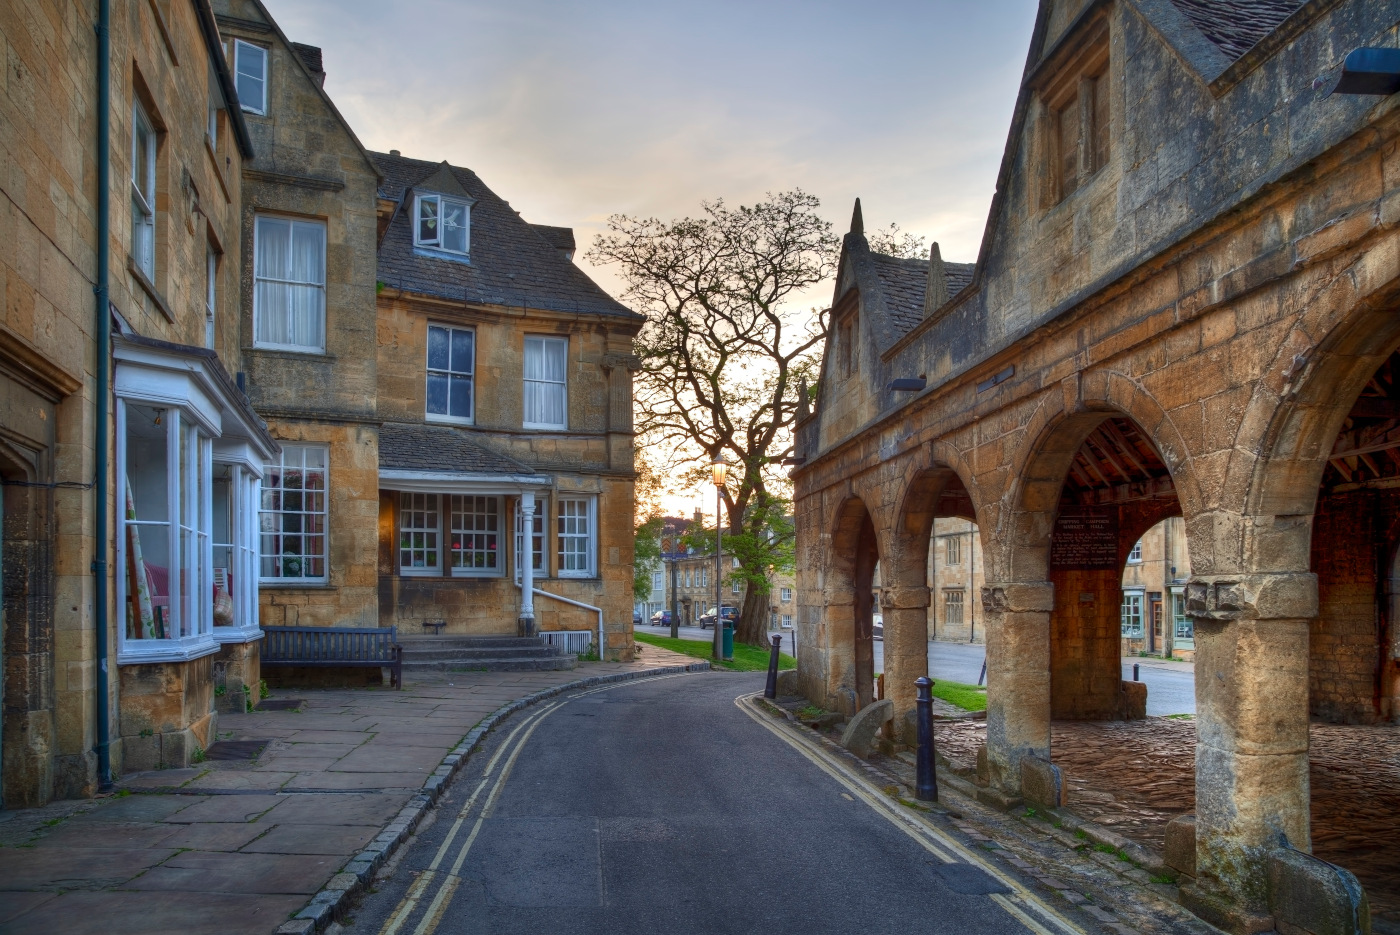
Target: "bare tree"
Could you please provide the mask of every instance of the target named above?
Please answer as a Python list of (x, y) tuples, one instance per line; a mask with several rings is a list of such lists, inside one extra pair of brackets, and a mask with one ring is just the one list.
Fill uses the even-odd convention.
[(828, 322), (825, 311), (802, 309), (795, 300), (833, 274), (839, 243), (828, 222), (817, 215), (818, 199), (799, 190), (769, 195), (759, 204), (731, 209), (721, 200), (703, 203), (701, 217), (669, 221), (613, 216), (607, 233), (596, 237), (588, 255), (595, 264), (617, 263), (627, 287), (625, 299), (649, 317), (635, 344), (643, 365), (636, 382), (637, 431), (650, 458), (670, 464), (675, 479), (694, 484), (709, 476), (709, 463), (722, 454), (732, 467), (723, 494), (726, 550), (739, 560), (740, 568), (727, 570), (726, 584), (738, 577), (749, 584), (736, 633), (738, 641), (761, 646), (767, 633), (769, 575), (776, 568), (791, 567), (792, 524), (786, 521), (788, 481), (779, 463), (792, 454), (792, 426), (798, 407), (799, 383), (813, 382)]

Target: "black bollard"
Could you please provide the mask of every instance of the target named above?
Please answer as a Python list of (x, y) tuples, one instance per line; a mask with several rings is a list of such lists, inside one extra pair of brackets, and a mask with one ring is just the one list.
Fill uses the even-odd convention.
[(776, 635), (771, 638), (771, 651), (764, 696), (769, 699), (777, 699), (777, 681), (779, 665), (780, 644), (782, 639), (781, 635)]
[(936, 778), (931, 689), (933, 681), (926, 677), (920, 677), (915, 681), (916, 689), (918, 748), (916, 753), (917, 771), (915, 797), (922, 801), (938, 801), (937, 782)]
[(982, 686), (986, 677), (987, 665), (985, 658), (984, 658), (977, 682), (977, 686)]
[(1133, 668), (1133, 681), (1135, 682), (1140, 681), (1139, 668), (1139, 664), (1134, 663)]

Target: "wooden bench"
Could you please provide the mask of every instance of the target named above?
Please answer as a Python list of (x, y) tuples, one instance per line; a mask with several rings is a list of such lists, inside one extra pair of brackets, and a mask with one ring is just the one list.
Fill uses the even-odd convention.
[(264, 634), (260, 656), (261, 666), (362, 667), (386, 667), (391, 669), (391, 686), (402, 690), (402, 648), (397, 641), (397, 628), (313, 627), (266, 626), (262, 628)]

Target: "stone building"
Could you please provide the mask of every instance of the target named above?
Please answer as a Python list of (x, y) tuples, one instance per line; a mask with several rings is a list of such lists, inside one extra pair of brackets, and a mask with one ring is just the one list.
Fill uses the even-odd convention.
[(930, 599), (928, 551), (935, 519), (954, 517), (977, 523), (985, 562), (981, 601), (988, 665), (987, 741), (981, 757), (988, 798), (1009, 804), (1043, 787), (1022, 778), (1054, 776), (1051, 719), (1114, 719), (1122, 709), (1122, 570), (1131, 547), (1161, 520), (1177, 516), (1191, 563), (1184, 612), (1193, 619), (1197, 680), (1195, 858), (1180, 893), (1192, 910), (1233, 932), (1269, 929), (1282, 908), (1267, 884), (1310, 852), (1309, 717), (1377, 723), (1395, 718), (1400, 672), (1387, 579), (1397, 563), (1400, 394), (1392, 378), (1400, 339), (1399, 106), (1393, 97), (1328, 93), (1353, 49), (1395, 45), (1400, 3), (1366, 0), (1231, 3), (1043, 0), (981, 249), (970, 277), (932, 257), (922, 291), (894, 282), (893, 263), (870, 252), (858, 212), (844, 243), (816, 409), (798, 425), (799, 683), (815, 703), (852, 712), (873, 699), (870, 580), (881, 566), (885, 681), (900, 730), (907, 731), (916, 677), (926, 673)]
[(631, 653), (633, 513), (632, 341), (644, 319), (613, 300), (572, 263), (573, 237), (569, 229), (528, 224), (469, 169), (387, 153), (373, 156), (385, 175), (379, 190), (378, 385), (378, 608), (380, 623), (413, 630), (426, 620), (444, 620), (448, 634), (483, 635), (534, 631), (605, 631), (605, 658)]
[(257, 636), (255, 547), (257, 487), (265, 463), (279, 450), (230, 374), (238, 370), (241, 168), (253, 149), (206, 0), (116, 6), (102, 43), (93, 5), (38, 1), (0, 22), (9, 61), (0, 103), (5, 132), (0, 240), (6, 297), (0, 316), (0, 471), (3, 481), (3, 737), (0, 770), (5, 808), (91, 795), (112, 772), (186, 763), (217, 728), (212, 669), (222, 659), (240, 656)]

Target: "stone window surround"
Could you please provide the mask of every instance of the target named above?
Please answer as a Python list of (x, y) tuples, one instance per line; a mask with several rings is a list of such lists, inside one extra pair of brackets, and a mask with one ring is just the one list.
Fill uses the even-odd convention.
[[(327, 335), (329, 330), (327, 292), (328, 267), (327, 262), (328, 232), (324, 218), (313, 218), (261, 211), (254, 215), (253, 234), (253, 285), (252, 308), (254, 349), (302, 355), (327, 356)], [(320, 230), (320, 284), (307, 280), (266, 280), (293, 288), (319, 285), (321, 313), (319, 344), (283, 344), (258, 340), (259, 321), (263, 311), (258, 300), (258, 284), (260, 279), (266, 279), (259, 272), (260, 231), (264, 221), (279, 221), (289, 223), (289, 249), (295, 257), (295, 249), (291, 242), (298, 226), (318, 226)], [(290, 304), (286, 313), (291, 316)]]
[[(1036, 69), (1031, 82), (1037, 93), (1039, 105), (1039, 161), (1047, 169), (1038, 174), (1044, 187), (1038, 200), (1044, 211), (1073, 200), (1074, 194), (1088, 186), (1108, 160), (1107, 145), (1101, 155), (1095, 146), (1093, 127), (1110, 113), (1111, 98), (1105, 102), (1096, 122), (1092, 91), (1110, 72), (1109, 47), (1110, 35), (1107, 15), (1098, 12), (1059, 41), (1057, 49)], [(1078, 106), (1079, 139), (1077, 176), (1074, 189), (1064, 192), (1059, 132), (1062, 114), (1067, 106)], [(1091, 128), (1089, 132), (1081, 132), (1086, 125)]]
[[(522, 428), (530, 430), (551, 431), (568, 431), (569, 404), (568, 381), (570, 342), (568, 336), (525, 334), (522, 346), (522, 380), (524, 392), (522, 399)], [(562, 422), (550, 422), (530, 421), (529, 413), (528, 391), (532, 383), (547, 386), (559, 386), (562, 397), (560, 403)], [(562, 381), (555, 381), (546, 377), (532, 378), (526, 375), (530, 372), (530, 358), (532, 342), (540, 349), (541, 359), (539, 372), (544, 373), (547, 360), (546, 349), (562, 343), (564, 347), (564, 368)]]

